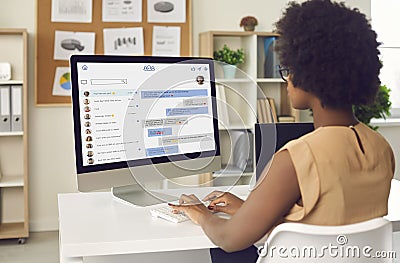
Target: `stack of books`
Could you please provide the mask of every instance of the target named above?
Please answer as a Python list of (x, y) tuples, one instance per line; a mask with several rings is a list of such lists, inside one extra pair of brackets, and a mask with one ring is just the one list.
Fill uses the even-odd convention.
[(266, 98), (257, 99), (257, 108), (258, 122), (261, 123), (268, 123), (287, 122), (295, 122), (295, 116), (287, 115), (278, 115), (275, 103), (275, 99), (271, 98), (268, 97)]
[(278, 122), (278, 117), (275, 102), (273, 98), (267, 98), (269, 97), (265, 98), (257, 99), (257, 111), (258, 119), (259, 123), (274, 123)]
[(278, 116), (278, 121), (281, 122), (295, 122), (295, 118), (294, 116), (286, 115), (281, 115), (283, 116)]

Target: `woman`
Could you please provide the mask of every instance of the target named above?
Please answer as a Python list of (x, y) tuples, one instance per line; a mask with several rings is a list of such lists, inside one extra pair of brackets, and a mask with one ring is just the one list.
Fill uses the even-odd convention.
[[(302, 3), (290, 3), (283, 16), (276, 24), (280, 36), (277, 43), (277, 51), (283, 66), (280, 70), (283, 77), (287, 82), (287, 90), (294, 109), (311, 109), (313, 113), (315, 131), (287, 144), (275, 154), (269, 170), (263, 172), (264, 178), (260, 180), (245, 202), (232, 194), (215, 192), (204, 198), (212, 201), (208, 208), (198, 203), (198, 199), (194, 196), (182, 195), (180, 206), (174, 206), (175, 210), (185, 212), (193, 222), (200, 225), (213, 242), (227, 252), (238, 251), (250, 247), (281, 222), (299, 222), (317, 225), (341, 225), (355, 223), (386, 215), (391, 180), (394, 174), (394, 157), (391, 148), (382, 136), (358, 121), (353, 114), (352, 105), (370, 103), (374, 98), (380, 84), (378, 76), (381, 66), (378, 55), (376, 36), (365, 17), (356, 9), (352, 10), (339, 3), (333, 3), (328, 0), (313, 0)], [(229, 219), (222, 219), (212, 214), (221, 211), (233, 216)], [(252, 249), (253, 257), (248, 262), (257, 258), (256, 251)]]

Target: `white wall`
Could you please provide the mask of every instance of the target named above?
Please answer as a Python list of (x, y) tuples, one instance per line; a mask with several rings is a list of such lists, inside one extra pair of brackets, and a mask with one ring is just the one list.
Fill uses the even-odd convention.
[[(286, 4), (290, 0), (249, 0), (245, 1), (241, 0), (192, 0), (193, 6), (193, 55), (198, 55), (198, 49), (199, 45), (198, 40), (198, 34), (205, 31), (214, 30), (232, 30), (241, 31), (244, 29), (239, 26), (241, 18), (248, 15), (255, 16), (258, 20), (258, 26), (256, 27), (256, 31), (272, 31), (274, 27), (274, 23), (280, 18), (282, 11), (286, 6)], [(370, 1), (364, 0), (347, 0), (346, 3), (350, 6), (359, 8), (360, 11), (370, 16), (371, 11), (370, 8), (371, 6)]]
[[(58, 228), (58, 216), (57, 193), (75, 192), (75, 177), (72, 129), (72, 115), (70, 107), (61, 107), (39, 108), (34, 106), (34, 45), (36, 0), (18, 0), (6, 1), (2, 0), (0, 8), (0, 27), (18, 27), (27, 28), (29, 33), (29, 141), (30, 145), (29, 154), (29, 191), (31, 231), (53, 230)], [(259, 20), (259, 26), (255, 29), (269, 31), (273, 28), (273, 22), (279, 18), (282, 9), (287, 1), (283, 0), (268, 1), (262, 0), (241, 1), (237, 0), (193, 0), (193, 55), (198, 54), (198, 34), (203, 31), (214, 30), (242, 30), (239, 26), (240, 20), (244, 15), (255, 15)], [(361, 11), (370, 14), (370, 1), (360, 0), (347, 1), (352, 5), (359, 7)]]
[(395, 126), (390, 126), (384, 125), (380, 126), (378, 130), (386, 139), (390, 144), (393, 150), (396, 161), (395, 179), (400, 180), (400, 129), (400, 125), (398, 124)]

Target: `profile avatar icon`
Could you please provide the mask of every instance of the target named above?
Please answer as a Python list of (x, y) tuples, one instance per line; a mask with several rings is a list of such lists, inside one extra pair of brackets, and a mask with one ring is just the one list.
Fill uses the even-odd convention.
[(84, 99), (83, 102), (86, 106), (87, 105), (91, 102), (87, 99)]
[(90, 127), (91, 125), (92, 124), (88, 121), (86, 122), (85, 122), (84, 126), (86, 127)]
[(90, 114), (85, 114), (84, 118), (87, 120), (89, 120), (91, 118)]
[(196, 81), (199, 85), (203, 85), (204, 83), (204, 76), (199, 75), (199, 76), (196, 77)]
[(91, 142), (93, 140), (91, 136), (87, 136), (86, 139), (87, 142)]
[(94, 159), (92, 158), (90, 158), (87, 160), (88, 164), (93, 164), (94, 163)]
[(94, 146), (90, 143), (86, 145), (87, 150), (88, 149), (92, 149), (93, 147)]
[(87, 155), (88, 157), (92, 157), (94, 154), (94, 152), (92, 151), (88, 151)]
[(85, 133), (87, 134), (91, 134), (91, 130), (90, 129), (86, 129)]
[(87, 97), (88, 97), (90, 93), (88, 92), (90, 91), (84, 91), (84, 96)]
[(90, 112), (90, 107), (86, 106), (84, 108), (85, 113), (86, 112)]

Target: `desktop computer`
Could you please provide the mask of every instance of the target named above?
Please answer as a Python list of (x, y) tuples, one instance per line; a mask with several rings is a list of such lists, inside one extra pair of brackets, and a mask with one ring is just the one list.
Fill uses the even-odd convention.
[(70, 58), (76, 166), (78, 190), (82, 192), (110, 189), (116, 197), (137, 205), (144, 206), (178, 199), (177, 197), (164, 195), (156, 191), (149, 191), (144, 187), (144, 183), (168, 180), (179, 177), (221, 170), (220, 148), (219, 144), (214, 67), (212, 60), (203, 58), (118, 56), (88, 55), (75, 55)]

